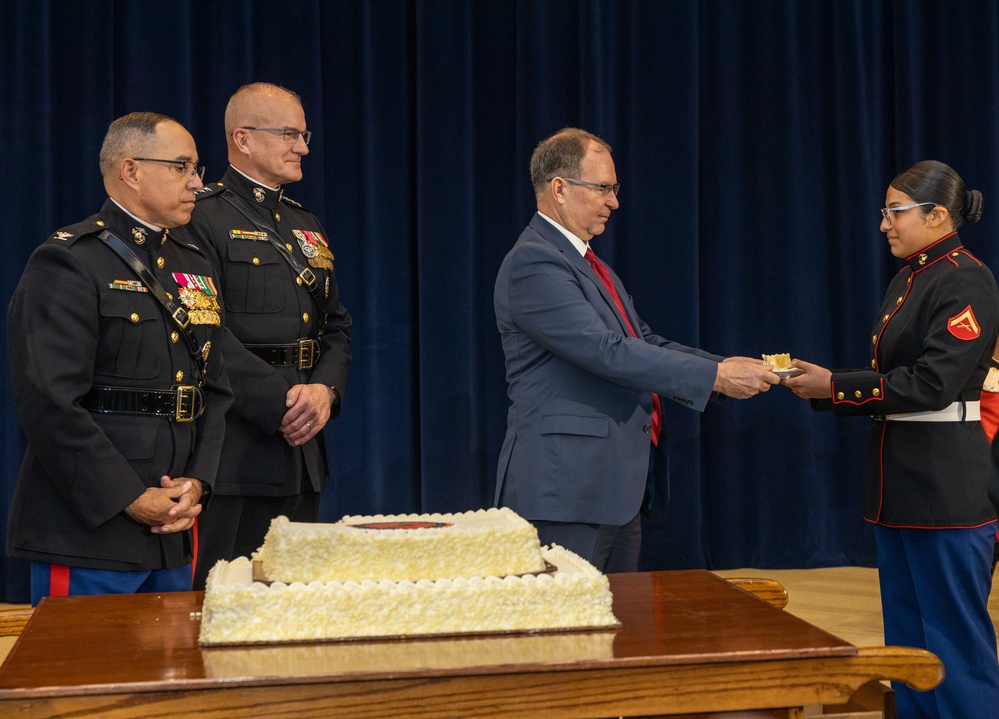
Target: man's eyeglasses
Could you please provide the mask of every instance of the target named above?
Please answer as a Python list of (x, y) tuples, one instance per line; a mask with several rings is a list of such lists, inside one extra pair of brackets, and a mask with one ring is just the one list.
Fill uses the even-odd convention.
[(279, 134), (285, 142), (293, 145), (301, 136), (307, 146), (311, 138), (311, 131), (300, 131), (292, 127), (272, 128), (244, 126), (242, 129), (258, 131), (265, 131)]
[(929, 202), (923, 202), (905, 206), (880, 208), (884, 219), (888, 222), (889, 226), (893, 226), (893, 218), (891, 213), (896, 213), (922, 206), (936, 206), (937, 203)]
[(205, 167), (197, 164), (191, 161), (173, 160), (137, 157), (132, 159), (136, 161), (153, 162), (173, 165), (179, 174), (188, 175), (192, 178), (196, 176), (200, 179), (204, 179)]
[(605, 197), (612, 193), (618, 197), (621, 186), (620, 183), (610, 184), (602, 184), (584, 181), (573, 178), (562, 177), (562, 179), (572, 184), (589, 187), (598, 191), (601, 196)]

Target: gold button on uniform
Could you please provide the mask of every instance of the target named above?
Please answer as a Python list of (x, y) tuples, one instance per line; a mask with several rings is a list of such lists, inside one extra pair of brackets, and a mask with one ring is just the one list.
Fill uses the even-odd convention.
[(901, 296), (897, 298), (896, 303), (898, 305), (900, 305), (902, 303), (903, 299), (903, 297)]
[(175, 381), (179, 383), (179, 382), (183, 381), (184, 377), (185, 376), (183, 371), (177, 371), (175, 375)]
[(876, 358), (872, 358), (871, 363), (872, 368), (876, 368)]
[(256, 266), (260, 266), (260, 262), (259, 258), (255, 257), (252, 260), (252, 264)]
[(880, 396), (880, 390), (876, 388), (872, 391), (873, 396), (877, 397)]
[(301, 277), (297, 275), (295, 281), (298, 286), (302, 286), (303, 285), (303, 281)]
[(873, 335), (875, 336), (872, 336), (872, 343), (876, 344), (877, 342), (877, 335)]
[(888, 320), (890, 315), (885, 314), (883, 318), (883, 323), (886, 323)]
[(860, 390), (856, 390), (858, 391), (855, 391), (854, 396), (858, 399), (862, 398), (862, 393)]
[(179, 340), (179, 333), (175, 331), (173, 333), (172, 331), (170, 338), (172, 343), (176, 344)]
[(133, 323), (138, 323), (140, 319), (139, 315), (135, 312), (131, 313), (130, 318)]
[(842, 400), (846, 397), (845, 396), (843, 392), (838, 392), (836, 396), (836, 397), (838, 400)]
[(163, 269), (165, 266), (165, 258), (161, 257), (159, 257), (156, 262), (157, 266), (159, 269)]
[(304, 312), (302, 316), (303, 323), (308, 323), (309, 321), (309, 316), (308, 312)]
[(290, 243), (286, 243), (286, 249), (290, 252), (294, 251), (293, 250), (293, 246)]
[(281, 217), (280, 213), (275, 213), (275, 219), (278, 223), (279, 222), (281, 221)]

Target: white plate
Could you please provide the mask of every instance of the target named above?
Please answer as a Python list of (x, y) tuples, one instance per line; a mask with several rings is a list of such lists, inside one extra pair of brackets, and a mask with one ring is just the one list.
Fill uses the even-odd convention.
[(805, 371), (799, 368), (790, 368), (786, 369), (776, 369), (771, 371), (778, 375), (781, 379), (785, 379), (795, 377), (801, 375), (805, 373)]

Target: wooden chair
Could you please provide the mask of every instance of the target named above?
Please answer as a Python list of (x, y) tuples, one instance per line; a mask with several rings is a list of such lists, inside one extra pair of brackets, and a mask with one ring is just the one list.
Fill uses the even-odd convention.
[(29, 607), (27, 608), (19, 608), (4, 610), (0, 610), (0, 637), (7, 637), (20, 635), (28, 621), (33, 614), (33, 609)]
[(726, 580), (736, 586), (779, 609), (785, 608), (788, 602), (788, 594), (785, 588), (775, 580), (762, 578), (744, 577), (733, 577)]

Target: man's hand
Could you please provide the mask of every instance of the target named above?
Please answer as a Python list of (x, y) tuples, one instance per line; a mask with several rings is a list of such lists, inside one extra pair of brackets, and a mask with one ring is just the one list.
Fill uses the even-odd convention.
[(148, 488), (125, 509), (126, 514), (135, 521), (149, 526), (153, 534), (167, 534), (183, 531), (191, 527), (202, 508), (200, 501), (203, 487), (199, 479), (180, 477), (173, 479), (165, 475), (160, 480), (161, 488)]
[(745, 399), (769, 390), (770, 386), (780, 381), (780, 377), (771, 371), (771, 367), (760, 359), (756, 359), (745, 357), (730, 357), (719, 363), (713, 388), (714, 391), (736, 399)]
[(284, 417), (280, 429), (288, 444), (292, 446), (302, 445), (318, 433), (325, 425), (329, 419), (334, 396), (330, 387), (320, 384), (299, 384), (291, 387), (286, 396), (286, 406), (289, 408)]
[(810, 399), (826, 399), (831, 397), (831, 371), (821, 366), (794, 359), (791, 366), (805, 370), (805, 374), (783, 380), (782, 383), (794, 392), (799, 397)]

